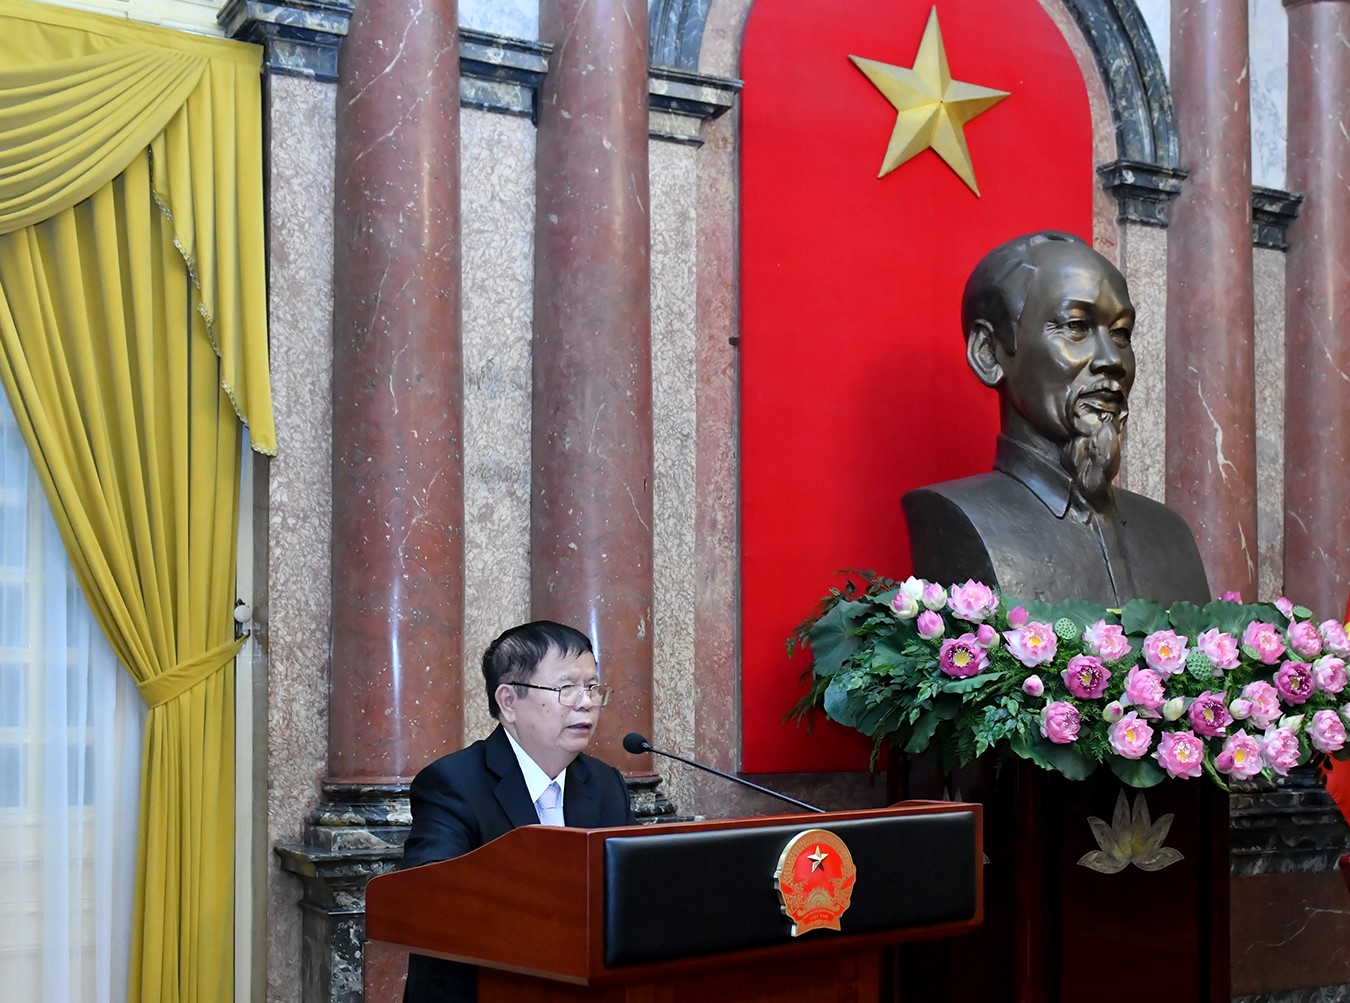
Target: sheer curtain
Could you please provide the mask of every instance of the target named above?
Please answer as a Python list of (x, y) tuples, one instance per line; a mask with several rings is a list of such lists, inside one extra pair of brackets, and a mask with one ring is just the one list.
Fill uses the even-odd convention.
[(130, 675), (122, 668), (95, 622), (76, 580), (7, 400), (0, 392), (0, 998), (48, 1003), (119, 1003), (126, 1000), (134, 899), (141, 746), (145, 709)]

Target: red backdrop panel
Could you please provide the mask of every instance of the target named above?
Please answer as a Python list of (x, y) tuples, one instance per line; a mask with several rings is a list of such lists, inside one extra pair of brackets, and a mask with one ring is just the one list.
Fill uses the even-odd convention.
[(742, 769), (751, 773), (865, 768), (869, 744), (858, 736), (820, 721), (812, 734), (782, 720), (801, 692), (806, 657), (786, 658), (785, 639), (845, 569), (869, 569), (896, 577), (908, 574), (910, 559), (899, 499), (910, 488), (990, 469), (997, 424), (995, 397), (967, 370), (958, 314), (964, 279), (983, 252), (1022, 232), (1056, 227), (1091, 239), (1094, 176), (1090, 114), (1082, 74), (1062, 35), (1035, 0), (943, 0), (937, 10), (953, 78), (1012, 93), (965, 128), (981, 198), (977, 196), (930, 150), (881, 179), (876, 178), (896, 116), (889, 103), (848, 59), (850, 54), (911, 67), (931, 8), (902, 0), (758, 0), (751, 12), (744, 41), (741, 154), (741, 353)]

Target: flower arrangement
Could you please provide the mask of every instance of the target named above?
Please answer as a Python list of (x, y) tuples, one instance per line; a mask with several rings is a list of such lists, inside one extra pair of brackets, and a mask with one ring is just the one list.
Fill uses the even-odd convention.
[(865, 573), (865, 585), (833, 590), (788, 641), (789, 652), (809, 647), (811, 689), (792, 713), (800, 718), (820, 708), (829, 718), (874, 739), (874, 758), (886, 740), (909, 755), (935, 755), (946, 772), (989, 752), (1022, 757), (1074, 780), (1084, 779), (1103, 763), (1130, 787), (1149, 787), (1167, 778), (1208, 778), (1226, 789), (1228, 781), (1280, 776), (1318, 754), (1338, 754), (1346, 746), (1348, 633), (1338, 620), (1313, 623), (1311, 611), (1288, 602), (1243, 604), (1235, 593), (1201, 606), (1136, 600), (1115, 611), (1087, 602), (1018, 602), (974, 581), (950, 587), (912, 578), (900, 583)]

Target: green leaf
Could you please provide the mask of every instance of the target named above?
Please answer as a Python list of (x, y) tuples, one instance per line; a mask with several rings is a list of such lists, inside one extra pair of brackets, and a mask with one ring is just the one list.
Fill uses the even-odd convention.
[(1169, 618), (1172, 628), (1178, 633), (1193, 639), (1208, 628), (1209, 624), (1202, 608), (1193, 603), (1182, 601), (1173, 605), (1169, 611)]
[(827, 717), (846, 727), (856, 727), (858, 714), (862, 707), (862, 700), (849, 691), (844, 684), (847, 678), (837, 675), (832, 678), (823, 695), (822, 706)]
[(951, 679), (943, 683), (942, 688), (945, 693), (952, 694), (970, 694), (990, 684), (995, 683), (1003, 678), (1004, 672), (987, 672), (962, 679)]
[(1112, 756), (1106, 760), (1115, 776), (1128, 786), (1136, 788), (1146, 788), (1154, 786), (1166, 778), (1166, 773), (1153, 762), (1146, 759), (1128, 760)]
[(1057, 745), (1038, 735), (1018, 735), (1011, 743), (1014, 752), (1046, 769), (1056, 771), (1071, 781), (1081, 781), (1091, 775), (1097, 765), (1073, 744)]
[(1121, 623), (1126, 634), (1135, 635), (1145, 635), (1168, 628), (1169, 622), (1167, 611), (1160, 603), (1150, 600), (1136, 599), (1126, 604), (1121, 613)]
[(839, 672), (848, 658), (852, 656), (861, 644), (861, 639), (853, 632), (862, 615), (867, 612), (866, 604), (859, 601), (841, 601), (834, 606), (812, 626), (809, 632), (815, 674), (819, 676), (832, 676)]
[(922, 753), (926, 750), (937, 728), (943, 719), (935, 712), (928, 712), (919, 718), (912, 730), (910, 737), (904, 748), (905, 753), (915, 755)]

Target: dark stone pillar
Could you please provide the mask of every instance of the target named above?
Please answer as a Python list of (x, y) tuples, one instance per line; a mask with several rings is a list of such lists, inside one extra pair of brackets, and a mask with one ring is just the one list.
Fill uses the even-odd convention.
[(303, 844), (277, 847), (284, 867), (302, 879), (304, 919), (303, 992), (305, 1003), (358, 1003), (370, 992), (370, 1003), (397, 1000), (401, 973), (388, 959), (383, 971), (367, 971), (364, 955), (365, 883), (397, 864), (409, 821), (406, 784), (423, 764), (462, 745), (460, 677), (463, 582), (462, 370), (460, 341), (459, 62), (456, 0), (363, 0), (356, 6), (338, 63), (335, 182), (332, 463), (332, 632), (330, 662), (328, 773), (322, 801), (307, 822)]
[(652, 633), (652, 447), (648, 158), (647, 8), (645, 0), (542, 0), (540, 14), (541, 41), (553, 45), (552, 68), (541, 89), (538, 110), (532, 457), (532, 614), (569, 623), (590, 634), (599, 654), (602, 676), (619, 690), (591, 751), (615, 764), (646, 765), (621, 751), (620, 739), (628, 730), (650, 731), (651, 719)]
[(1345, 541), (1350, 538), (1350, 410), (1350, 332), (1347, 322), (1350, 286), (1350, 142), (1345, 131), (1350, 113), (1350, 4), (1346, 0), (1286, 0), (1289, 36), (1288, 188), (1307, 194), (1300, 215), (1290, 226), (1286, 274), (1285, 355), (1285, 593), (1323, 617), (1341, 617), (1350, 591), (1350, 567), (1345, 558)]
[(1166, 457), (1168, 504), (1180, 511), (1194, 529), (1213, 593), (1239, 589), (1248, 600), (1256, 597), (1257, 539), (1254, 328), (1247, 5), (1245, 0), (1207, 0), (1173, 5), (1171, 28), (1171, 80), (1183, 165), (1191, 173), (1171, 208), (1168, 244)]

